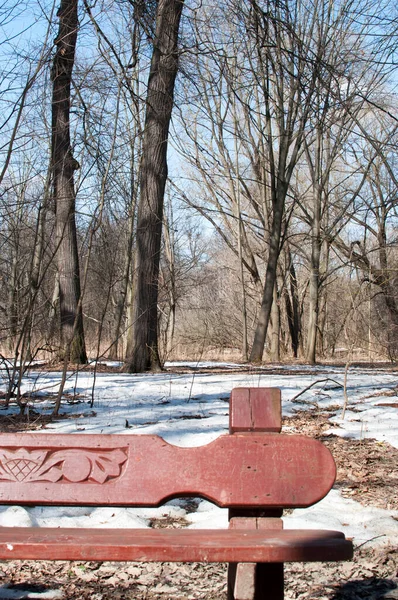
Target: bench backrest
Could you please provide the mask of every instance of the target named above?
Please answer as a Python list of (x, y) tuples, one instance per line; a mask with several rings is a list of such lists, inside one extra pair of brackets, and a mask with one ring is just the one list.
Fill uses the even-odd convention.
[[(174, 497), (201, 496), (223, 507), (238, 508), (266, 507), (270, 508), (305, 507), (317, 502), (330, 490), (335, 478), (335, 465), (331, 454), (320, 442), (303, 436), (278, 434), (279, 393), (262, 388), (253, 391), (247, 388), (233, 391), (231, 398), (230, 434), (221, 436), (206, 446), (186, 448), (172, 446), (158, 436), (148, 435), (35, 434), (1, 434), (0, 439), (0, 503), (7, 504), (156, 506)], [(272, 433), (267, 432), (266, 422), (271, 423)]]

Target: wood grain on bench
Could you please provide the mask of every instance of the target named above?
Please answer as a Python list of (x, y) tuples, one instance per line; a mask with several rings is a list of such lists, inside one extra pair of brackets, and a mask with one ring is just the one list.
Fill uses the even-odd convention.
[(331, 454), (320, 442), (303, 436), (272, 434), (238, 434), (221, 436), (208, 445), (194, 448), (183, 448), (170, 445), (158, 436), (139, 435), (31, 434), (1, 434), (0, 445), (0, 500), (1, 504), (92, 505), (156, 506), (171, 498), (187, 496), (201, 496), (222, 507), (306, 507), (318, 501), (327, 494), (335, 478), (335, 465)]
[(147, 529), (129, 529), (32, 528), (28, 531), (21, 527), (15, 528), (2, 527), (0, 531), (0, 559), (35, 559), (76, 560), (153, 561), (258, 562), (316, 561), (321, 560), (343, 560), (351, 557), (351, 544), (345, 540), (343, 534), (335, 531), (297, 530), (270, 531), (249, 529), (245, 530)]

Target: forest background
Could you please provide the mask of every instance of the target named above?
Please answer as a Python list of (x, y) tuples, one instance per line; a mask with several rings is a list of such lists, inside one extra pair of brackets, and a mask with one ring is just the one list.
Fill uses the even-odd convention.
[(199, 358), (243, 359), (253, 362), (299, 359), (312, 364), (319, 360), (396, 360), (398, 351), (397, 232), (398, 155), (397, 78), (398, 8), (393, 0), (220, 0), (216, 2), (196, 0), (69, 0), (17, 2), (6, 0), (0, 3), (0, 350), (9, 360), (9, 397), (18, 387), (23, 370), (16, 367), (42, 357), (65, 366), (101, 357), (122, 360), (129, 373), (160, 368), (166, 359)]

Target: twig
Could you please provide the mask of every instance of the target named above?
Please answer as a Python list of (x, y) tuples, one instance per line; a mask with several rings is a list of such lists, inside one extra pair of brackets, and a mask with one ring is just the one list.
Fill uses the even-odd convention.
[(366, 544), (374, 540), (382, 537), (386, 537), (386, 534), (381, 534), (377, 536), (375, 536), (367, 540), (358, 546), (355, 546), (355, 550), (357, 550)]
[(342, 384), (335, 380), (330, 378), (326, 378), (324, 379), (318, 380), (312, 383), (304, 389), (291, 399), (292, 402), (296, 401), (297, 399), (312, 387), (317, 384), (320, 383), (331, 381), (335, 383), (336, 385), (340, 387), (344, 387)]

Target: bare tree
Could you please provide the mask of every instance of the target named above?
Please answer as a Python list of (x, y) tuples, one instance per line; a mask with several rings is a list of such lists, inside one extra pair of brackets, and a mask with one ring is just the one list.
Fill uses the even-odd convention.
[[(311, 242), (310, 263), (308, 320), (306, 354), (307, 361), (315, 364), (320, 310), (320, 290), (328, 275), (326, 261), (322, 270), (322, 249), (326, 250), (324, 257), (328, 254), (324, 235), (326, 231), (329, 242), (331, 232), (328, 227), (332, 208), (330, 204), (338, 194), (338, 188), (349, 175), (349, 165), (339, 168), (345, 161), (347, 142), (355, 127), (355, 121), (361, 113), (366, 98), (370, 98), (376, 94), (384, 74), (372, 67), (373, 56), (365, 50), (363, 39), (369, 32), (369, 23), (365, 20), (360, 30), (353, 27), (352, 18), (356, 3), (351, 0), (346, 0), (335, 13), (330, 9), (331, 5), (329, 1), (319, 3), (319, 17), (314, 34), (316, 41), (316, 64), (319, 71), (319, 85), (313, 97), (313, 112), (311, 118), (312, 133), (305, 138), (305, 155), (310, 184), (308, 192), (312, 200), (303, 207), (304, 219), (310, 224), (310, 238)], [(345, 176), (338, 175), (339, 170), (346, 171)], [(369, 3), (368, 8), (372, 12), (372, 7)]]
[(74, 187), (74, 172), (80, 167), (73, 156), (70, 139), (70, 119), (71, 83), (78, 29), (78, 0), (62, 0), (58, 11), (59, 23), (59, 31), (55, 41), (56, 47), (51, 73), (53, 86), (52, 105), (52, 131), (51, 160), (56, 221), (57, 262), (59, 275), (59, 287), (61, 330), (65, 351), (72, 362), (87, 363), (84, 334), (81, 298), (79, 262), (75, 214), (76, 206), (76, 195)]
[(380, 293), (375, 294), (379, 303), (383, 300), (383, 306), (380, 312), (383, 330), (387, 333), (387, 345), (390, 356), (396, 355), (398, 335), (398, 298), (396, 292), (396, 261), (395, 248), (397, 241), (394, 223), (396, 218), (396, 202), (398, 187), (398, 180), (395, 167), (397, 159), (396, 147), (397, 125), (387, 116), (378, 111), (372, 112), (367, 111), (362, 120), (356, 122), (361, 134), (362, 148), (357, 153), (357, 159), (362, 165), (362, 174), (365, 182), (353, 199), (349, 212), (349, 220), (341, 233), (333, 242), (336, 252), (341, 255), (359, 271), (361, 281), (366, 281)]
[(246, 15), (246, 32), (253, 39), (255, 46), (255, 58), (252, 62), (252, 68), (260, 88), (264, 102), (263, 126), (266, 143), (266, 156), (262, 158), (268, 166), (269, 170), (268, 182), (270, 190), (272, 213), (266, 274), (261, 305), (250, 357), (251, 362), (261, 362), (263, 354), (273, 301), (277, 272), (278, 257), (281, 249), (283, 225), (285, 216), (285, 205), (291, 179), (298, 160), (305, 133), (305, 127), (311, 112), (313, 95), (318, 83), (318, 72), (310, 58), (311, 38), (315, 16), (304, 23), (299, 10), (292, 13), (287, 1), (276, 5), (262, 3), (250, 0), (250, 9)]
[(167, 178), (167, 151), (169, 126), (172, 113), (175, 81), (178, 70), (178, 34), (183, 5), (183, 0), (159, 0), (157, 7), (156, 22), (146, 104), (146, 113), (140, 172), (140, 196), (137, 223), (137, 243), (135, 269), (134, 297), (132, 305), (133, 325), (128, 335), (125, 368), (128, 372), (142, 372), (149, 369), (156, 370), (161, 368), (158, 344), (158, 318), (157, 311), (159, 266), (160, 258), (164, 195)]

